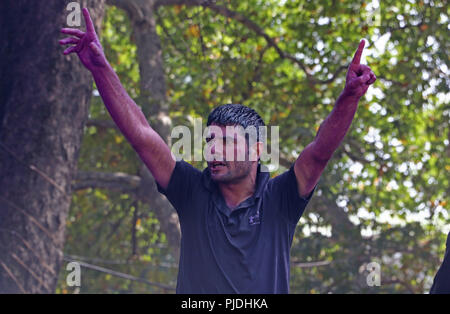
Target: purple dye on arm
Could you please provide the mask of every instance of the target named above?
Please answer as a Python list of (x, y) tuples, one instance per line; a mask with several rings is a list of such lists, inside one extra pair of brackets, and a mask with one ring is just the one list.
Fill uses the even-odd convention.
[(105, 56), (88, 10), (84, 7), (83, 12), (86, 25), (86, 32), (76, 29), (68, 28), (64, 28), (60, 31), (65, 34), (73, 36), (60, 40), (61, 45), (74, 44), (64, 51), (64, 56), (75, 52), (84, 66), (91, 72), (93, 76), (100, 94), (107, 109), (115, 123), (133, 147), (138, 148), (142, 140), (142, 129), (149, 125), (142, 111), (130, 97), (122, 85), (117, 75), (107, 60)]
[(329, 160), (334, 152), (339, 146), (346, 134), (354, 117), (360, 99), (366, 92), (370, 85), (375, 82), (376, 77), (372, 71), (368, 66), (359, 64), (365, 43), (364, 40), (362, 40), (348, 69), (345, 87), (343, 91), (337, 100), (332, 111), (320, 126), (315, 139), (314, 154), (323, 160)]

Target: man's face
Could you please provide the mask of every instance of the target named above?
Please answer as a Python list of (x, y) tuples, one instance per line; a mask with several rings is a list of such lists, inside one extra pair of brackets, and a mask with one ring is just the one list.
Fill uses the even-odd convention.
[(237, 127), (229, 126), (228, 127), (215, 124), (211, 124), (210, 132), (206, 138), (212, 157), (208, 161), (208, 166), (212, 179), (217, 182), (228, 183), (232, 183), (239, 182), (250, 174), (252, 165), (254, 161), (250, 160), (248, 144), (245, 138), (245, 135), (238, 131)]

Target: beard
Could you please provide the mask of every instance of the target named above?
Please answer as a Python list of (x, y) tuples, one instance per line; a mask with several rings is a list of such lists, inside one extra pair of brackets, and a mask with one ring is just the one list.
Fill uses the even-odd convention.
[(241, 181), (248, 176), (251, 172), (252, 166), (252, 162), (246, 161), (238, 161), (234, 162), (225, 162), (226, 165), (220, 168), (220, 170), (213, 170), (210, 164), (209, 168), (212, 180), (218, 183), (226, 183), (228, 184), (233, 183), (237, 183)]

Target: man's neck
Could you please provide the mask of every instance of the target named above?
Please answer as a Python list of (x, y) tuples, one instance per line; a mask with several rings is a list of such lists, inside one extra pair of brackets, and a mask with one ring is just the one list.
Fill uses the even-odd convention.
[(219, 188), (224, 198), (227, 205), (232, 211), (241, 203), (248, 198), (253, 195), (256, 189), (256, 185), (257, 167), (253, 167), (249, 175), (240, 181), (235, 183), (219, 183)]

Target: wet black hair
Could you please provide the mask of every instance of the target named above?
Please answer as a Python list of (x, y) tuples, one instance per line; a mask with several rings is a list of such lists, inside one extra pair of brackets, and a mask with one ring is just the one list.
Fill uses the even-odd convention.
[(223, 126), (240, 125), (245, 129), (250, 126), (255, 126), (257, 133), (257, 142), (260, 138), (259, 126), (265, 126), (264, 122), (260, 115), (253, 109), (249, 107), (245, 106), (241, 104), (225, 104), (217, 107), (210, 113), (208, 117), (207, 126), (210, 126), (212, 123)]

